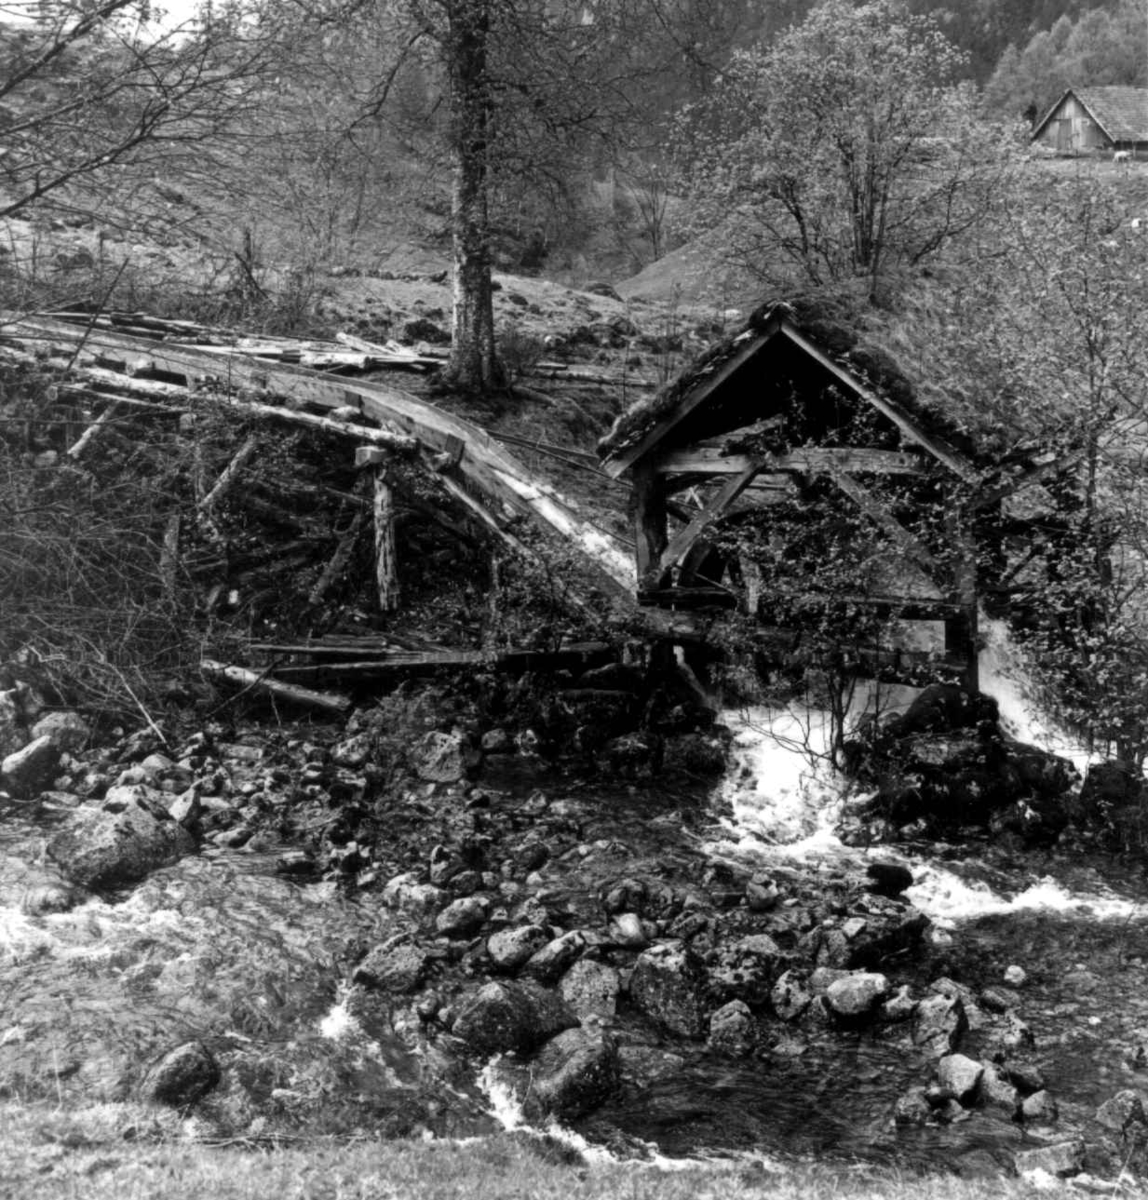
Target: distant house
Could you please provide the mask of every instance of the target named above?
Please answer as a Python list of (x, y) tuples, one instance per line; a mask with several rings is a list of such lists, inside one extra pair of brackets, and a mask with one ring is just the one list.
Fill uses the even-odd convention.
[(1032, 134), (1032, 141), (1060, 154), (1129, 152), (1135, 157), (1148, 156), (1148, 88), (1125, 86), (1069, 88), (1037, 124)]

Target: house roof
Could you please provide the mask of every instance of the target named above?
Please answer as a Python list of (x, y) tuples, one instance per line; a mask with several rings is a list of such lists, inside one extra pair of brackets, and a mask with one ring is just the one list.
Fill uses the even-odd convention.
[(1148, 142), (1148, 88), (1128, 86), (1070, 87), (1060, 97), (1034, 129), (1032, 139), (1038, 137), (1069, 95), (1074, 95), (1111, 142)]
[(605, 470), (615, 478), (654, 451), (678, 423), (713, 396), (723, 384), (775, 342), (796, 349), (897, 426), (906, 439), (918, 445), (962, 478), (971, 479), (976, 471), (966, 438), (935, 412), (922, 410), (913, 384), (889, 353), (860, 337), (834, 308), (818, 301), (798, 300), (791, 302), (773, 301), (758, 307), (741, 330), (703, 353), (679, 378), (652, 397), (641, 400), (621, 414), (598, 446)]

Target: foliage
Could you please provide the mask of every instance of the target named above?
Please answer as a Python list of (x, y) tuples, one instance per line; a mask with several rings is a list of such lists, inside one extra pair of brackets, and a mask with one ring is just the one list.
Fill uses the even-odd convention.
[[(965, 410), (1019, 452), (1041, 447), (1060, 468), (1007, 501), (997, 526), (1014, 564), (1006, 578), (992, 557), (982, 565), (982, 578), (1010, 594), (1021, 635), (1033, 651), (1042, 698), (1068, 723), (1087, 734), (1099, 747), (1110, 746), (1137, 763), (1148, 749), (1148, 495), (1143, 468), (1148, 448), (1148, 349), (1142, 331), (1148, 296), (1148, 237), (1124, 218), (1114, 198), (1086, 174), (1030, 196), (999, 229), (999, 252), (953, 294), (946, 333), (934, 339), (937, 376), (959, 383)], [(1005, 457), (1004, 478), (1015, 478), (1020, 464)]]
[(59, 465), (45, 433), (52, 407), (47, 379), (5, 372), (0, 381), (0, 504), (6, 516), (0, 526), (0, 605), (6, 614), (0, 634), (0, 661), (19, 661), (22, 676), (69, 702), (93, 706), (107, 714), (138, 714), (137, 704), (156, 702), (167, 678), (187, 665), (197, 650), (188, 637), (191, 615), (185, 578), (175, 568), (169, 576), (162, 567), (164, 538), (176, 484), (171, 474), (150, 470), (148, 445), (121, 441), (105, 456), (99, 480), (74, 466)]
[(772, 47), (738, 54), (707, 102), (686, 111), (678, 136), (684, 183), (691, 201), (693, 230), (711, 233), (730, 258), (765, 281), (784, 281), (796, 273), (807, 284), (822, 285), (860, 276), (874, 292), (884, 274), (902, 264), (917, 265), (984, 218), (1011, 158), (1006, 133), (979, 121), (973, 91), (954, 85), (963, 60), (930, 20), (905, 15), (891, 0), (876, 0), (856, 8), (845, 0), (823, 0), (803, 24), (781, 37)]
[[(757, 616), (764, 626), (730, 627), (727, 649), (734, 663), (752, 664), (757, 675), (768, 679), (762, 700), (827, 713), (823, 752), (840, 768), (855, 711), (860, 676), (869, 677), (898, 620), (897, 606), (866, 603), (860, 597), (908, 593), (922, 582), (911, 564), (901, 561), (877, 527), (828, 480), (808, 482), (780, 502), (726, 520), (719, 526), (714, 559), (702, 567), (714, 576), (725, 569), (733, 585), (747, 595), (751, 617)], [(914, 500), (910, 509), (894, 484), (886, 484), (879, 499), (918, 533), (925, 533), (931, 517), (938, 524), (940, 515)], [(777, 660), (786, 664), (780, 672), (766, 665)], [(755, 650), (764, 656), (755, 662)]]
[(1033, 123), (1045, 114), (1066, 88), (1109, 85), (1148, 86), (1148, 69), (1144, 54), (1145, 30), (1148, 26), (1148, 0), (1120, 0), (1115, 6), (1095, 7), (1080, 13), (1075, 21), (1064, 14), (1049, 29), (1035, 32), (1020, 50), (1015, 43), (1006, 47), (984, 91), (985, 107), (1008, 116), (1023, 117)]

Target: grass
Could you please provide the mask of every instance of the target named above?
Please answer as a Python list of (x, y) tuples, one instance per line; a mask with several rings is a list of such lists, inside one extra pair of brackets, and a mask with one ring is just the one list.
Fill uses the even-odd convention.
[(128, 1106), (105, 1106), (75, 1113), (11, 1104), (0, 1105), (0, 1196), (7, 1200), (142, 1200), (154, 1197), (170, 1200), (390, 1200), (749, 1200), (768, 1196), (780, 1200), (827, 1200), (839, 1196), (864, 1200), (980, 1200), (1034, 1196), (1035, 1188), (1016, 1179), (961, 1180), (950, 1176), (906, 1176), (882, 1167), (800, 1164), (770, 1170), (756, 1163), (732, 1162), (668, 1169), (622, 1162), (582, 1163), (553, 1143), (509, 1134), (483, 1140), (461, 1141), (316, 1142), (268, 1149), (249, 1144), (220, 1146), (172, 1139), (179, 1120), (172, 1114)]

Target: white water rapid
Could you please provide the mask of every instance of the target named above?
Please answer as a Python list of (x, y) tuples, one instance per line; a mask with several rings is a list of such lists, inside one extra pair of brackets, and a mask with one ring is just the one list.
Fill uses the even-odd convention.
[[(1039, 911), (1114, 919), (1148, 917), (1148, 906), (1110, 892), (1100, 880), (1082, 892), (1046, 875), (1013, 892), (958, 868), (965, 864), (910, 859), (888, 844), (868, 850), (844, 846), (833, 831), (850, 796), (850, 783), (833, 768), (826, 755), (830, 715), (819, 711), (754, 708), (728, 711), (722, 718), (735, 731), (734, 760), (715, 797), (724, 816), (708, 849), (713, 855), (767, 868), (771, 863), (864, 864), (867, 859), (900, 860), (913, 871), (916, 882), (906, 896), (942, 930), (961, 920), (1012, 912)], [(1003, 730), (1011, 737), (1071, 759), (1083, 775), (1091, 758), (1086, 748), (1060, 730), (1034, 704), (1020, 657), (1002, 622), (984, 619), (981, 625), (983, 648), (980, 660), (982, 690), (998, 701)], [(851, 725), (867, 714), (891, 715), (904, 710), (918, 692), (913, 688), (872, 685), (855, 696), (848, 721)]]

